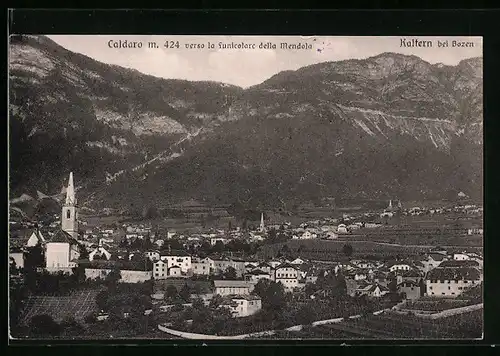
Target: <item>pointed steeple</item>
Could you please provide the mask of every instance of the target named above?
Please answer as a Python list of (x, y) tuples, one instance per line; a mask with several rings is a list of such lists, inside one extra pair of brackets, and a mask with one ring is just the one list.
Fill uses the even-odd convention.
[(264, 219), (264, 215), (265, 214), (261, 213), (260, 231), (263, 232), (265, 230)]
[(393, 208), (392, 207), (392, 200), (390, 200), (388, 208), (389, 209)]
[(68, 184), (66, 191), (66, 196), (65, 205), (68, 206), (74, 206), (76, 205), (76, 201), (74, 185), (73, 180), (73, 172), (70, 172), (70, 174)]

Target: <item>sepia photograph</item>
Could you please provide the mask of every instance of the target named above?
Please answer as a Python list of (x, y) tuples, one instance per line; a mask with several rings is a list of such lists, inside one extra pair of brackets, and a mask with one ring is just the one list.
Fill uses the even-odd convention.
[(10, 35), (8, 45), (8, 154), (9, 338), (15, 340), (470, 340), (483, 339), (483, 37), (441, 37), (145, 35)]

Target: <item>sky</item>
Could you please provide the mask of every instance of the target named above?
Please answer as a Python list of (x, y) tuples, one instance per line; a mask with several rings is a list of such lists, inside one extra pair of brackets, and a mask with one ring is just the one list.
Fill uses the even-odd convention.
[[(348, 59), (363, 59), (385, 52), (393, 52), (410, 55), (415, 55), (432, 64), (441, 63), (448, 65), (455, 65), (463, 59), (482, 56), (482, 37), (427, 37), (423, 36), (391, 37), (353, 37), (311, 36), (307, 37), (295, 36), (196, 36), (102, 35), (50, 35), (47, 36), (70, 51), (81, 53), (101, 62), (134, 69), (146, 74), (169, 79), (184, 79), (193, 81), (210, 80), (246, 87), (258, 84), (283, 70), (295, 70), (301, 67), (318, 63)], [(402, 47), (401, 40), (409, 41), (413, 39), (423, 41), (431, 41), (433, 47)], [(256, 47), (244, 49), (219, 49), (219, 43), (225, 44), (236, 43)], [(142, 43), (142, 48), (113, 48), (121, 42), (125, 41)], [(308, 49), (280, 49), (280, 43), (302, 44), (308, 45)], [(472, 43), (472, 47), (453, 47), (453, 41)], [(204, 48), (186, 48), (186, 45), (203, 45)], [(166, 42), (180, 45), (172, 48), (165, 47)], [(149, 48), (148, 42), (155, 42), (158, 48)], [(438, 47), (438, 43), (448, 43), (448, 47)], [(216, 47), (212, 49), (208, 49), (208, 41)], [(269, 48), (274, 44), (276, 48)]]

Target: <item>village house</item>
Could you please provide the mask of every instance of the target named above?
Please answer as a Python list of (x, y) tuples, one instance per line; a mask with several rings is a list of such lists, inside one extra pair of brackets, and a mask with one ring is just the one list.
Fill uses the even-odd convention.
[(89, 261), (93, 261), (94, 260), (96, 256), (98, 256), (107, 260), (110, 260), (111, 256), (112, 256), (110, 252), (109, 252), (102, 246), (96, 246), (94, 250), (89, 253), (89, 258), (88, 256)]
[(192, 258), (191, 267), (192, 265), (192, 273), (195, 275), (209, 275), (213, 273), (215, 268), (214, 261), (207, 257), (203, 259), (196, 258)]
[(426, 273), (439, 266), (441, 262), (442, 262), (448, 259), (447, 258), (445, 254), (436, 252), (432, 252), (427, 255), (426, 255), (425, 259), (420, 260), (420, 262), (423, 266), (422, 271)]
[(397, 285), (398, 293), (402, 294), (404, 299), (408, 299), (412, 300), (420, 298), (421, 294), (421, 291), (420, 284), (413, 281), (403, 281)]
[(217, 294), (222, 296), (233, 295), (248, 295), (253, 291), (255, 283), (250, 281), (232, 280), (214, 280), (215, 293), (213, 294)]
[(187, 274), (190, 269), (191, 271), (191, 256), (188, 255), (183, 253), (177, 253), (175, 254), (171, 253), (170, 255), (166, 255), (160, 256), (160, 260), (165, 261), (166, 261), (168, 269), (169, 268), (174, 266), (178, 266), (180, 267), (182, 272)]
[(240, 296), (227, 297), (223, 302), (220, 307), (227, 308), (229, 309), (233, 317), (239, 318), (240, 317), (246, 317), (254, 314), (261, 310), (262, 306), (261, 298), (257, 296), (253, 295), (238, 295)]
[(282, 283), (286, 291), (290, 291), (297, 287), (298, 287), (299, 277), (299, 273), (298, 269), (294, 266), (290, 264), (285, 263), (276, 267), (275, 272), (275, 281)]
[(36, 230), (32, 232), (29, 238), (26, 243), (26, 247), (33, 247), (39, 244), (43, 246), (45, 245), (46, 241), (39, 229), (36, 229)]
[(403, 271), (409, 271), (411, 268), (410, 264), (406, 263), (394, 262), (392, 263), (391, 263), (387, 266), (390, 272)]
[(14, 262), (17, 269), (18, 268), (24, 268), (24, 254), (22, 250), (18, 248), (11, 248), (11, 250), (9, 254), (9, 262)]
[(373, 297), (377, 298), (381, 297), (389, 292), (388, 288), (377, 284), (367, 284), (366, 286), (360, 287), (356, 290), (356, 295), (365, 295), (369, 297)]
[(456, 260), (460, 261), (465, 260), (469, 260), (469, 256), (465, 253), (454, 253), (453, 256), (453, 260)]
[(174, 266), (168, 268), (168, 276), (171, 277), (181, 277), (184, 275), (182, 270), (180, 266), (176, 265), (172, 265)]
[(168, 278), (168, 266), (166, 262), (160, 259), (160, 260), (155, 261), (153, 265), (153, 275), (154, 279), (161, 279)]
[(466, 267), (459, 268), (451, 267), (437, 267), (429, 272), (426, 277), (426, 291), (428, 296), (441, 297), (456, 297), (468, 289), (474, 287), (480, 283), (481, 279), (480, 273), (476, 268)]
[(159, 251), (153, 250), (155, 251), (149, 251), (145, 252), (145, 256), (153, 262), (159, 260), (161, 256)]
[(346, 225), (344, 224), (339, 224), (337, 227), (337, 233), (341, 234), (345, 234), (348, 233), (348, 230)]
[(261, 270), (257, 269), (255, 269), (245, 274), (245, 280), (257, 282), (261, 279), (267, 279), (271, 280), (272, 279), (270, 274)]

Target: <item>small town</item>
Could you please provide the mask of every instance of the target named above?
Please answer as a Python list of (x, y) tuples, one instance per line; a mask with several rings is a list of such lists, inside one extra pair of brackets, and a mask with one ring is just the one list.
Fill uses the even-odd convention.
[[(73, 174), (70, 173), (67, 186), (64, 190), (61, 213), (39, 222), (11, 218), (10, 256), (11, 322), (11, 331), (18, 339), (35, 335), (72, 338), (116, 338), (142, 336), (152, 338), (330, 338), (455, 338), (479, 331), (482, 316), (477, 313), (474, 324), (467, 318), (461, 321), (460, 316), (482, 311), (483, 256), (479, 248), (421, 245), (410, 253), (390, 249), (400, 245), (388, 242), (377, 242), (383, 254), (361, 253), (359, 236), (369, 236), (375, 231), (395, 229), (386, 222), (395, 216), (406, 218), (449, 214), (465, 219), (482, 217), (482, 208), (473, 204), (428, 209), (423, 207), (404, 208), (400, 201), (389, 201), (387, 208), (377, 212), (344, 214), (339, 218), (325, 218), (302, 222), (295, 226), (285, 221), (278, 224), (267, 221), (263, 212), (255, 225), (208, 228), (198, 233), (161, 230), (146, 222), (131, 222), (89, 226), (80, 220)], [(466, 238), (482, 237), (482, 226), (472, 224), (467, 227), (452, 227), (453, 232)], [(328, 255), (307, 246), (319, 242), (339, 246), (338, 252)], [(437, 315), (448, 312), (450, 316), (437, 319)], [(451, 319), (441, 325), (437, 321)]]

